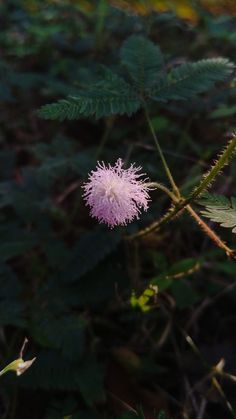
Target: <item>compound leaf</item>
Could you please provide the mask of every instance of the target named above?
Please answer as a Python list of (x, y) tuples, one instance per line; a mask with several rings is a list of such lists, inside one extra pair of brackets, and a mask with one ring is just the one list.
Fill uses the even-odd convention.
[(55, 103), (42, 106), (38, 113), (39, 116), (45, 119), (60, 120), (68, 119), (72, 120), (84, 117), (94, 116), (98, 118), (115, 114), (125, 114), (130, 115), (138, 110), (141, 105), (141, 103), (137, 95), (130, 85), (117, 75), (111, 72), (105, 78), (105, 79), (97, 83), (88, 90), (81, 90), (73, 96), (69, 96), (65, 99), (60, 100)]
[(157, 79), (158, 73), (162, 70), (164, 65), (163, 58), (160, 48), (152, 42), (146, 38), (140, 35), (132, 35), (125, 41), (121, 49), (121, 61), (127, 69), (132, 80), (137, 88), (142, 90), (145, 88), (151, 87)]
[(166, 76), (162, 76), (153, 88), (149, 93), (149, 97), (155, 100), (186, 100), (192, 98), (197, 94), (205, 92), (214, 87), (216, 82), (223, 81), (230, 76), (233, 70), (234, 66), (228, 59), (222, 58), (214, 58), (212, 59), (206, 59), (193, 63), (186, 63), (170, 71)]
[(231, 228), (233, 233), (236, 233), (236, 198), (232, 197), (229, 199), (221, 195), (207, 193), (205, 196), (199, 203), (205, 206), (205, 210), (201, 211), (202, 215), (208, 218), (212, 221), (219, 223), (222, 227)]

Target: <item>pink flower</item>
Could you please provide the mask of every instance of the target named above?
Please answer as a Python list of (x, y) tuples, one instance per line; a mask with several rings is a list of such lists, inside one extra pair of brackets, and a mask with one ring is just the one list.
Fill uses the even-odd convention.
[(99, 220), (100, 223), (106, 223), (112, 228), (117, 225), (124, 225), (139, 217), (140, 209), (147, 210), (150, 199), (148, 192), (151, 188), (144, 182), (148, 179), (139, 179), (145, 174), (138, 174), (142, 167), (136, 167), (132, 164), (128, 169), (122, 169), (123, 163), (122, 159), (118, 159), (113, 168), (110, 164), (107, 167), (103, 162), (98, 164), (95, 170), (90, 173), (88, 182), (83, 185), (85, 192), (83, 196), (90, 209), (91, 216)]

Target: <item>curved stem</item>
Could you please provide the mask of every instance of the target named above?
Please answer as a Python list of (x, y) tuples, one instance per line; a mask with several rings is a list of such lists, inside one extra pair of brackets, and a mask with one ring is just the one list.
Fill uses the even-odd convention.
[[(224, 243), (218, 235), (209, 227), (193, 209), (188, 203), (186, 206), (186, 201), (178, 201), (175, 206), (170, 207), (169, 211), (159, 220), (148, 227), (129, 237), (128, 238), (129, 240), (138, 239), (154, 231), (158, 231), (166, 224), (174, 218), (180, 211), (184, 209), (188, 211), (189, 213), (195, 220), (204, 232), (217, 246), (225, 251), (226, 255), (232, 259), (236, 259), (236, 252)], [(183, 203), (185, 205), (182, 207)]]
[(181, 209), (180, 205), (176, 204), (175, 206), (171, 206), (164, 215), (164, 216), (159, 219), (159, 220), (153, 223), (149, 226), (130, 236), (126, 239), (131, 240), (138, 239), (142, 237), (155, 231), (159, 231), (162, 227), (174, 218), (182, 208)]
[(146, 185), (154, 188), (159, 189), (166, 193), (171, 199), (173, 202), (177, 203), (178, 201), (178, 199), (173, 192), (172, 192), (165, 186), (157, 182), (149, 182), (151, 183), (147, 183)]

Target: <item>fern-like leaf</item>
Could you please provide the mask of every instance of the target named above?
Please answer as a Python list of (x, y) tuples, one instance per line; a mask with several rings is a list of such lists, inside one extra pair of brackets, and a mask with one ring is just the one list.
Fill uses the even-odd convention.
[(172, 100), (186, 100), (192, 98), (196, 94), (205, 92), (213, 87), (216, 82), (223, 81), (232, 73), (234, 66), (230, 61), (224, 58), (205, 59), (195, 63), (188, 63), (180, 66), (172, 70), (166, 74), (164, 70), (163, 58), (159, 47), (141, 35), (131, 35), (124, 43), (121, 49), (121, 62), (127, 71), (132, 83), (130, 84), (121, 77), (108, 69), (105, 69), (104, 77), (87, 89), (77, 91), (77, 93), (55, 103), (43, 106), (38, 112), (38, 115), (46, 119), (56, 119), (60, 120), (69, 119), (77, 119), (83, 117), (95, 116), (97, 118), (118, 114), (126, 114), (129, 116), (138, 110), (143, 104), (143, 99), (152, 99), (161, 101)]
[(184, 64), (172, 70), (165, 76), (161, 77), (154, 87), (149, 92), (149, 97), (155, 100), (186, 100), (192, 98), (197, 94), (205, 92), (213, 87), (216, 82), (223, 81), (230, 76), (235, 66), (227, 59), (223, 58), (214, 58), (212, 59), (206, 59), (193, 63)]
[(236, 198), (232, 197), (229, 199), (221, 195), (207, 193), (199, 202), (200, 204), (205, 206), (205, 210), (200, 212), (202, 215), (208, 218), (212, 221), (219, 223), (222, 227), (231, 228), (233, 233), (236, 233)]
[(151, 87), (157, 79), (158, 73), (163, 70), (164, 63), (162, 54), (160, 48), (156, 45), (146, 38), (140, 35), (132, 35), (125, 41), (121, 49), (121, 61), (128, 71), (130, 76), (134, 83), (136, 87), (140, 90)]
[(88, 90), (80, 91), (74, 96), (70, 96), (66, 99), (59, 100), (57, 103), (49, 104), (44, 106), (38, 111), (38, 115), (46, 119), (57, 119), (61, 121), (65, 119), (78, 119), (82, 117), (94, 116), (98, 118), (115, 114), (125, 114), (130, 115), (138, 110), (141, 105), (140, 99), (130, 85), (117, 75), (113, 73), (109, 72), (109, 76), (100, 82), (97, 83)]

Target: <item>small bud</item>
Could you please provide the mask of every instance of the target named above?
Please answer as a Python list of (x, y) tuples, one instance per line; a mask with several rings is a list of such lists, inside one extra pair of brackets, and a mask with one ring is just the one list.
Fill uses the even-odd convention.
[(22, 374), (32, 365), (36, 358), (34, 358), (31, 360), (25, 361), (21, 358), (15, 360), (9, 364), (2, 370), (0, 372), (0, 376), (8, 372), (9, 371), (15, 371), (17, 376), (19, 376)]
[(19, 376), (25, 372), (33, 363), (36, 359), (36, 357), (33, 358), (33, 359), (26, 361), (23, 360), (23, 354), (25, 347), (28, 342), (28, 340), (29, 339), (25, 338), (22, 346), (20, 351), (19, 358), (15, 360), (9, 364), (2, 370), (0, 372), (0, 376), (3, 375), (9, 371), (15, 371), (17, 376)]
[(33, 359), (26, 361), (20, 360), (24, 362), (19, 362), (18, 364), (18, 368), (16, 370), (16, 375), (19, 376), (25, 372), (33, 363), (36, 359), (36, 357), (33, 358)]

